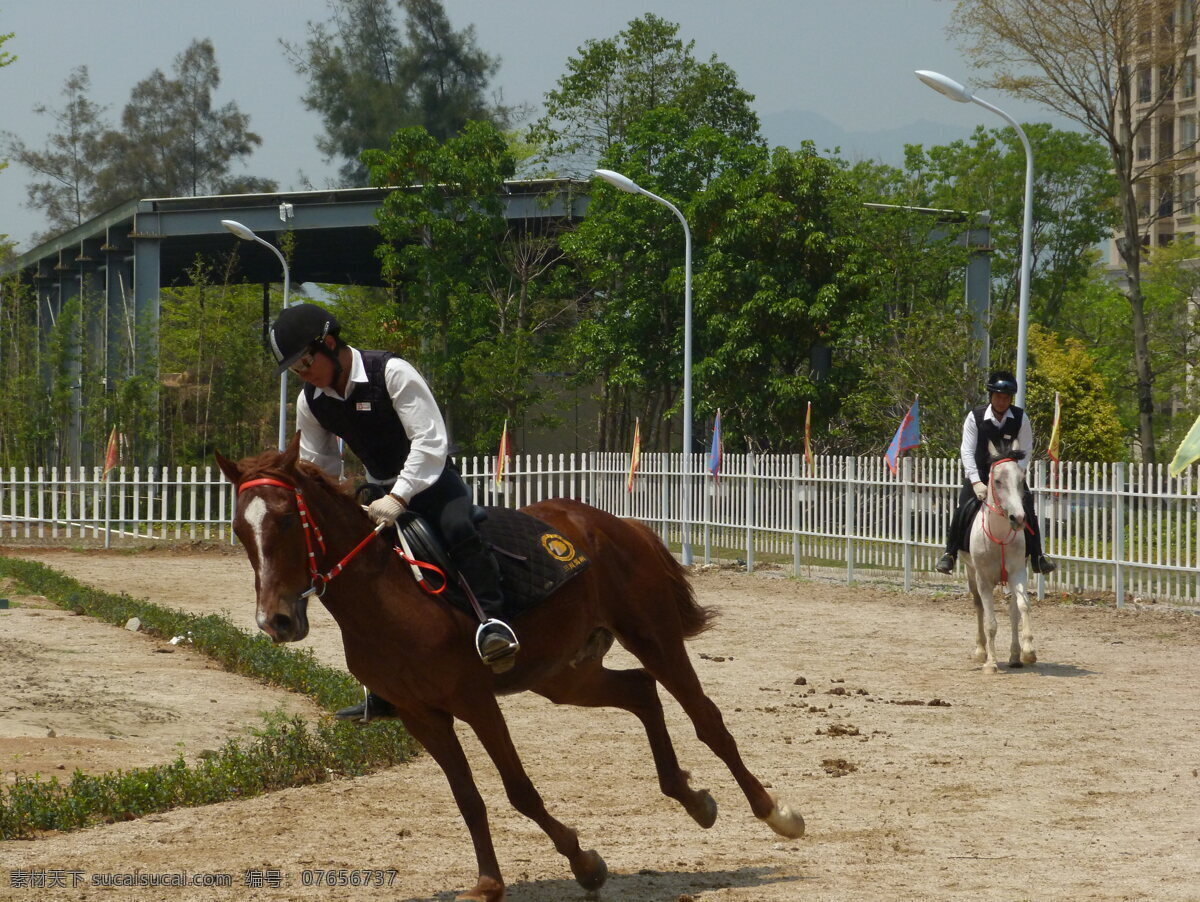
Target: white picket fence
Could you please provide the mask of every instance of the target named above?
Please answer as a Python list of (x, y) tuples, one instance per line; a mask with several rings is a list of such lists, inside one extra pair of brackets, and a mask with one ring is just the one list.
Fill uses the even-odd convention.
[[(495, 458), (467, 458), (457, 462), (478, 504), (517, 507), (549, 498), (570, 497), (650, 524), (671, 546), (680, 547), (686, 531), (696, 562), (742, 559), (749, 570), (764, 563), (783, 566), (796, 575), (833, 575), (850, 582), (869, 578), (913, 584), (962, 586), (962, 573), (946, 577), (932, 572), (958, 492), (960, 469), (957, 460), (906, 458), (895, 477), (880, 458), (818, 457), (809, 473), (800, 455), (726, 455), (718, 482), (705, 471), (705, 455), (692, 455), (686, 480), (681, 454), (645, 454), (628, 492), (629, 454), (603, 453), (571, 455), (523, 455), (511, 460), (501, 484), (495, 483)], [(1060, 564), (1055, 574), (1039, 582), (1038, 590), (1113, 593), (1120, 605), (1130, 596), (1171, 602), (1200, 603), (1200, 536), (1197, 485), (1190, 471), (1173, 480), (1162, 465), (1064, 463), (1055, 473), (1045, 461), (1036, 461), (1028, 474), (1043, 526), (1045, 550)], [(235, 541), (229, 525), (234, 501), (231, 488), (214, 468), (120, 468), (104, 480), (99, 469), (86, 471), (0, 470), (0, 540), (65, 544), (124, 544), (174, 540)]]

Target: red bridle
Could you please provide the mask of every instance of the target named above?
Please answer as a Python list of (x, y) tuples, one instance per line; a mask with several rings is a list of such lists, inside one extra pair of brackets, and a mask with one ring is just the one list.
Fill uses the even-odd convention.
[(298, 487), (277, 479), (263, 477), (246, 481), (237, 486), (239, 495), (248, 488), (267, 485), (292, 490), (295, 496), (303, 531), (312, 586), (304, 595), (322, 595), (327, 584), (344, 569), (347, 564), (374, 538), (378, 535), (386, 525), (381, 523), (370, 533), (366, 536), (328, 572), (322, 573), (318, 566), (314, 538), (322, 556), (327, 552), (322, 534), (311, 515), (302, 493)]
[[(999, 539), (988, 530), (988, 517), (983, 515), (982, 530), (989, 540), (1001, 547), (1001, 566), (1000, 581), (1002, 585), (1007, 584), (1006, 555), (1005, 550), (1015, 539), (1019, 532), (1016, 528), (1010, 528), (1010, 534), (1003, 540)], [(989, 472), (988, 498), (985, 502), (986, 507), (992, 512), (1008, 520), (1010, 515), (996, 502), (994, 483), (991, 472), (998, 464), (1008, 462), (1016, 462), (1014, 458), (1004, 458), (992, 462)], [(1032, 528), (1029, 523), (1025, 523), (1023, 528), (1032, 534)]]

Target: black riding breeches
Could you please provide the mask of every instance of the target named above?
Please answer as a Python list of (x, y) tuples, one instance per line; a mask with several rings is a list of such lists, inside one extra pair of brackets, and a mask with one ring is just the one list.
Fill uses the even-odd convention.
[(468, 490), (457, 470), (448, 462), (442, 474), (434, 485), (414, 496), (409, 504), (409, 508), (424, 519), (436, 532), (455, 566), (466, 581), (486, 614), (494, 617), (503, 603), (500, 585), (500, 571), (494, 556), (480, 535), (473, 518), (474, 507)]

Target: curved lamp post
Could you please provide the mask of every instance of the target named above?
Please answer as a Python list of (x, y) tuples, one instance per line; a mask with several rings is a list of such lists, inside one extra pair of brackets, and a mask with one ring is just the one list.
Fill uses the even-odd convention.
[[(253, 241), (269, 249), (280, 261), (283, 271), (283, 308), (287, 309), (290, 289), (290, 270), (286, 260), (278, 248), (256, 235), (250, 228), (234, 220), (221, 220), (222, 226), (242, 240)], [(280, 395), (278, 441), (278, 447), (281, 452), (286, 446), (287, 370), (280, 374)]]
[(624, 175), (608, 169), (596, 169), (593, 174), (624, 192), (644, 195), (669, 208), (683, 226), (685, 237), (684, 341), (683, 423), (684, 477), (682, 532), (682, 563), (687, 566), (692, 564), (691, 533), (691, 497), (690, 464), (692, 448), (692, 301), (691, 290), (692, 268), (692, 251), (691, 234), (685, 217), (677, 207), (667, 200), (641, 187)]
[(1014, 128), (1024, 148), (1026, 159), (1019, 295), (1018, 343), (1016, 358), (1016, 377), (1018, 388), (1015, 400), (1016, 405), (1023, 407), (1026, 387), (1027, 335), (1031, 266), (1031, 252), (1033, 181), (1034, 170), (1031, 146), (1023, 129), (1010, 115), (992, 104), (979, 98), (961, 84), (940, 73), (927, 70), (916, 70), (915, 74), (925, 84), (953, 100), (963, 103), (973, 102), (1000, 116)]

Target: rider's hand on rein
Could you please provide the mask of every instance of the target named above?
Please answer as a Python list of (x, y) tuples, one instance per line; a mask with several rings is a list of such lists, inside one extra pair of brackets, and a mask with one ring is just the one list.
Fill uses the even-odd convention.
[(973, 489), (976, 496), (980, 501), (986, 501), (988, 492), (988, 489), (986, 484), (982, 482), (975, 482), (973, 485)]
[(406, 505), (402, 500), (391, 494), (387, 494), (368, 505), (367, 514), (377, 524), (389, 526), (394, 525), (400, 514), (404, 512)]

